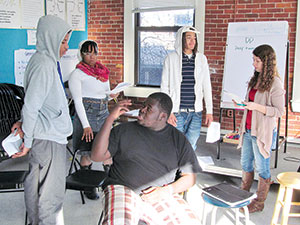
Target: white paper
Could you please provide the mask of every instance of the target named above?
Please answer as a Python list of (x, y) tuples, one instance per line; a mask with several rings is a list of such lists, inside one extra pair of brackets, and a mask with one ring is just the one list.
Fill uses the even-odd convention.
[(18, 49), (20, 50), (15, 50), (14, 55), (14, 59), (15, 83), (16, 85), (23, 86), (23, 82), (25, 70), (29, 60), (36, 50), (32, 49), (33, 50)]
[(30, 45), (36, 45), (36, 30), (27, 30), (27, 44)]
[(123, 115), (128, 116), (137, 117), (139, 114), (139, 109), (134, 109), (136, 110), (132, 110), (124, 113)]
[(66, 12), (67, 10), (67, 22), (72, 26), (73, 30), (79, 30), (84, 31), (86, 26), (85, 21), (86, 23), (85, 16), (85, 11), (86, 13), (85, 6), (85, 1), (83, 0), (74, 0), (70, 1), (68, 0), (67, 3)]
[(66, 2), (65, 0), (53, 1), (55, 0), (49, 1), (50, 0), (46, 1), (46, 5), (47, 15), (53, 15), (59, 17), (64, 20), (66, 20)]
[(224, 93), (228, 95), (238, 104), (242, 104), (243, 100), (243, 99), (236, 95), (225, 90), (223, 90)]
[(24, 28), (31, 28), (36, 29), (39, 18), (45, 15), (44, 11), (45, 9), (45, 2), (40, 0), (23, 0), (21, 1), (22, 17), (22, 23), (21, 27)]
[[(17, 49), (19, 50), (15, 50), (14, 56), (15, 78), (15, 84), (21, 86), (23, 86), (23, 82), (25, 70), (28, 63), (31, 57), (35, 52), (37, 50), (33, 49), (28, 50), (24, 49)], [(71, 72), (75, 69), (76, 65), (78, 62), (77, 54), (78, 50), (76, 49), (69, 49), (65, 55), (61, 58), (60, 63), (63, 79), (64, 82), (68, 80)]]
[(16, 130), (14, 133), (12, 133), (8, 136), (2, 141), (2, 145), (4, 149), (7, 153), (10, 157), (11, 156), (16, 153), (20, 151), (20, 149), (19, 148), (22, 143), (22, 139), (20, 138), (19, 134), (15, 136), (15, 135)]
[(0, 28), (20, 28), (21, 18), (20, 14), (21, 12), (21, 8), (18, 0), (8, 0), (4, 1), (0, 1), (0, 7), (1, 11), (0, 16)]
[(200, 165), (202, 167), (206, 165), (214, 165), (214, 164), (213, 160), (211, 156), (198, 156), (197, 158)]
[(63, 55), (60, 61), (60, 65), (63, 79), (63, 82), (68, 81), (71, 73), (76, 67), (79, 61), (78, 62), (77, 54), (78, 50), (76, 49), (69, 49), (64, 56)]
[(121, 82), (123, 83), (119, 83), (113, 90), (106, 92), (106, 94), (116, 94), (122, 91), (123, 91), (131, 85), (132, 84), (125, 82)]
[(206, 141), (208, 143), (213, 143), (219, 140), (220, 138), (220, 123), (218, 122), (212, 122), (208, 128), (207, 132)]

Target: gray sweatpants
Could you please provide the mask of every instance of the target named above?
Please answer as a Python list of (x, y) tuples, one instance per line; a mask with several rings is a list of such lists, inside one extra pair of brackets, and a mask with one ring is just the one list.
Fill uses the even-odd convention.
[(66, 165), (66, 146), (52, 141), (35, 139), (31, 149), (29, 152), (29, 173), (26, 178), (24, 185), (25, 202), (28, 215), (29, 223), (33, 225), (63, 225), (64, 223), (62, 209), (65, 191)]

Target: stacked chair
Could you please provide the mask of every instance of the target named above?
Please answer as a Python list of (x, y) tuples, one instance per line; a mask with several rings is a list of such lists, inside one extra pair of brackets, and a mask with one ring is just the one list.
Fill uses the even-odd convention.
[[(5, 160), (9, 159), (9, 157), (4, 150), (1, 144), (3, 139), (10, 134), (12, 125), (21, 118), (21, 109), (24, 102), (24, 88), (13, 84), (0, 83), (0, 163)], [(17, 192), (23, 191), (23, 183), (25, 179), (27, 171), (19, 170), (17, 171), (0, 171), (0, 193)], [(25, 219), (25, 224), (27, 224), (27, 215)]]

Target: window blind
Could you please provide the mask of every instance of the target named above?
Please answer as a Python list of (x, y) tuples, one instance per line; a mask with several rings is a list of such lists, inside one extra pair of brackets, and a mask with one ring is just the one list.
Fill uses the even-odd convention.
[(167, 10), (186, 9), (190, 9), (195, 7), (195, 1), (197, 0), (132, 0), (133, 2), (133, 7), (132, 12), (135, 13), (151, 11), (163, 11)]

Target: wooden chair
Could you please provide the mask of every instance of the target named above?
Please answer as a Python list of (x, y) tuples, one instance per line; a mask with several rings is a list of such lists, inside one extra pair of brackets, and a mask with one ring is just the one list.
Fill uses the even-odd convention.
[(292, 202), (292, 197), (294, 188), (295, 189), (300, 190), (300, 173), (298, 172), (283, 172), (285, 173), (280, 173), (277, 177), (277, 179), (280, 185), (279, 189), (272, 219), (271, 224), (272, 225), (276, 225), (280, 214), (280, 210), (282, 209), (281, 221), (280, 225), (286, 225), (288, 222), (288, 218), (291, 217), (300, 217), (300, 213), (290, 213), (290, 209), (292, 205), (300, 206), (300, 202)]

